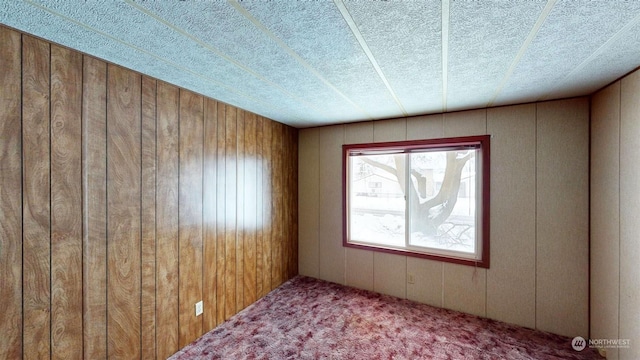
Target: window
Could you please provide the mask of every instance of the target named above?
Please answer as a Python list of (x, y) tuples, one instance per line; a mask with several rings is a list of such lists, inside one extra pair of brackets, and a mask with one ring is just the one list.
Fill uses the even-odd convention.
[(489, 172), (490, 136), (482, 136), (384, 143), (343, 145), (343, 158), (344, 246), (419, 257), (489, 268)]

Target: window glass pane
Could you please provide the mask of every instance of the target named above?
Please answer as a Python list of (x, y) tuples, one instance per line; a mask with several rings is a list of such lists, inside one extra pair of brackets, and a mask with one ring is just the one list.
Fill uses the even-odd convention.
[(415, 246), (475, 254), (476, 240), (476, 168), (477, 150), (455, 151), (439, 151), (416, 153), (410, 153), (410, 171), (411, 185), (409, 189), (410, 212), (410, 245)]
[(405, 154), (396, 155), (380, 155), (350, 156), (350, 162), (349, 187), (350, 221), (350, 241), (363, 241), (393, 246), (405, 246), (405, 202), (403, 190), (400, 182), (404, 183), (404, 177), (406, 158)]

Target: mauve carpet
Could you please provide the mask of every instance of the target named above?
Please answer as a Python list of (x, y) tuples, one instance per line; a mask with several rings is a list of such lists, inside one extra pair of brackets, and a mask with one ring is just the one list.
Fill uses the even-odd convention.
[(302, 276), (298, 276), (285, 283), (258, 301), (173, 355), (170, 359), (409, 359), (601, 359), (595, 349), (587, 348), (580, 352), (573, 350), (570, 338), (452, 311)]

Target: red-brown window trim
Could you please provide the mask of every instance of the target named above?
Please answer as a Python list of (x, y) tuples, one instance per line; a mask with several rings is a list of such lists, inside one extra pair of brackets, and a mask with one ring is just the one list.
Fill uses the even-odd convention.
[[(490, 139), (490, 135), (434, 139), (390, 142), (354, 144), (343, 144), (342, 177), (343, 246), (346, 247), (409, 256), (459, 264), (485, 268), (489, 268), (490, 264)], [(405, 152), (412, 149), (439, 148), (451, 146), (473, 145), (480, 144), (482, 167), (482, 192), (481, 196), (482, 204), (482, 250), (481, 259), (477, 260), (452, 257), (448, 256), (418, 252), (407, 249), (388, 248), (380, 246), (349, 243), (348, 238), (348, 189), (347, 178), (349, 153), (358, 149), (369, 150), (379, 148), (387, 150), (401, 150)]]

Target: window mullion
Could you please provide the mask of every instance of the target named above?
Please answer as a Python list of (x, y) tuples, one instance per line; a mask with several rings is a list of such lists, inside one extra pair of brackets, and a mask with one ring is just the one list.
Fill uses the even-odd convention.
[(405, 195), (404, 193), (405, 199), (405, 247), (408, 248), (410, 240), (409, 241), (410, 235), (410, 218), (411, 220), (410, 211), (410, 196), (408, 196), (410, 190), (409, 186), (413, 186), (410, 178), (411, 170), (410, 172), (411, 164), (411, 160), (410, 153), (405, 153), (406, 160), (405, 161)]

